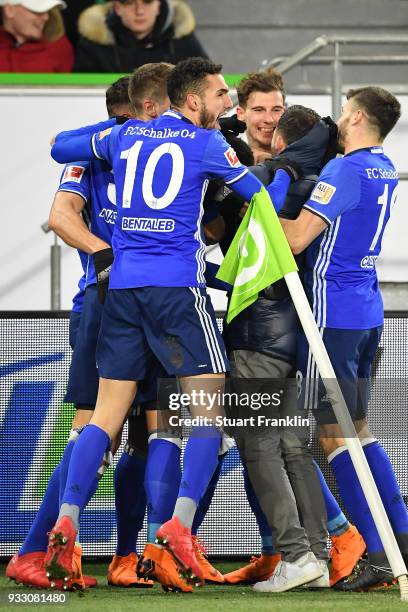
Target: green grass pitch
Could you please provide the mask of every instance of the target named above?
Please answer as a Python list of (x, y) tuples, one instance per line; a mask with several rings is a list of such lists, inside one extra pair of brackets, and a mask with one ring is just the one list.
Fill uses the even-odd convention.
[[(332, 590), (312, 591), (298, 589), (288, 593), (271, 595), (254, 593), (250, 587), (220, 585), (197, 588), (194, 594), (165, 593), (158, 584), (151, 589), (124, 589), (108, 587), (106, 583), (106, 573), (107, 565), (103, 563), (84, 563), (84, 571), (98, 578), (99, 586), (84, 593), (67, 593), (67, 603), (62, 605), (52, 604), (42, 605), (33, 603), (28, 605), (8, 603), (7, 597), (8, 593), (46, 593), (17, 585), (4, 577), (5, 564), (1, 565), (0, 592), (0, 610), (16, 610), (20, 612), (40, 610), (44, 611), (52, 609), (87, 612), (201, 612), (219, 611), (224, 612), (261, 612), (265, 611), (310, 612), (320, 611), (335, 612), (363, 612), (367, 610), (379, 612), (391, 610), (408, 610), (408, 604), (400, 601), (398, 587), (382, 589), (369, 593), (344, 594)], [(221, 572), (233, 571), (241, 564), (229, 562), (215, 564)]]

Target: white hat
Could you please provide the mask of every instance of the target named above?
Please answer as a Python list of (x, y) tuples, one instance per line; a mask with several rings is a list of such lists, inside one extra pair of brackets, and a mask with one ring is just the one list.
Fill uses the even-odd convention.
[(39, 13), (46, 12), (50, 10), (55, 7), (66, 8), (66, 3), (62, 0), (0, 0), (0, 6), (7, 4), (14, 5), (22, 5), (27, 9), (31, 11)]

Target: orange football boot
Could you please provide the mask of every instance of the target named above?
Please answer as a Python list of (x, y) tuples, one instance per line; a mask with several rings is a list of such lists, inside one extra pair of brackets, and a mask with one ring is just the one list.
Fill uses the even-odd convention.
[(193, 546), (196, 557), (201, 567), (203, 574), (204, 580), (215, 583), (224, 583), (224, 578), (222, 574), (215, 568), (211, 564), (208, 560), (206, 556), (206, 552), (205, 548), (202, 543), (197, 536), (192, 536)]
[(193, 592), (192, 586), (187, 583), (180, 575), (181, 568), (177, 564), (174, 558), (169, 551), (155, 544), (147, 543), (137, 565), (137, 574), (139, 578), (149, 581), (154, 580), (160, 583), (165, 591), (172, 591)]
[(47, 552), (45, 556), (45, 569), (47, 577), (50, 578), (51, 586), (55, 586), (55, 580), (60, 580), (68, 584), (72, 574), (74, 548), (77, 532), (70, 517), (64, 515), (56, 524), (49, 534), (49, 542)]
[(231, 584), (250, 584), (267, 580), (273, 573), (279, 561), (281, 561), (281, 554), (275, 554), (273, 555), (262, 555), (258, 557), (255, 556), (251, 557), (249, 564), (239, 569), (224, 575), (225, 582)]
[(43, 589), (50, 588), (50, 582), (45, 574), (44, 563), (45, 554), (42, 550), (38, 552), (32, 552), (21, 555), (15, 554), (10, 561), (6, 569), (6, 576), (13, 580), (17, 583), (21, 583), (25, 585)]
[(204, 578), (202, 569), (196, 557), (192, 540), (191, 530), (183, 525), (177, 517), (173, 517), (159, 528), (156, 535), (156, 542), (166, 547), (172, 554), (178, 563), (182, 565), (185, 569), (185, 575), (187, 579), (193, 581), (198, 578), (198, 582), (202, 583)]
[(139, 578), (136, 572), (136, 567), (138, 563), (138, 556), (133, 552), (126, 556), (122, 556), (114, 555), (114, 556), (109, 566), (107, 580), (109, 585), (119, 587), (130, 588), (128, 587), (139, 588), (149, 588), (153, 587), (154, 583), (152, 580), (146, 580)]
[[(76, 541), (74, 548), (72, 574), (71, 582), (75, 585), (77, 584), (79, 588), (93, 588), (97, 586), (97, 581), (95, 577), (84, 575), (82, 572), (82, 548), (80, 544)], [(83, 582), (83, 586), (79, 586), (82, 584)]]
[(347, 531), (340, 535), (336, 536), (330, 536), (332, 544), (331, 557), (330, 580), (330, 586), (333, 586), (343, 578), (350, 576), (354, 568), (366, 549), (365, 542), (355, 526), (350, 525)]

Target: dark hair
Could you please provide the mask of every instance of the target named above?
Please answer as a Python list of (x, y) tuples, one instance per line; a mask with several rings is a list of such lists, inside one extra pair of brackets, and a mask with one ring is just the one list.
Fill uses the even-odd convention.
[(272, 91), (277, 91), (281, 92), (284, 102), (286, 94), (284, 87), (283, 79), (281, 74), (273, 68), (270, 68), (265, 71), (250, 73), (241, 80), (237, 88), (238, 102), (241, 107), (245, 108), (250, 94), (254, 92), (259, 92), (268, 93)]
[(293, 105), (287, 108), (279, 120), (276, 128), (284, 139), (287, 145), (288, 145), (304, 137), (321, 118), (320, 115), (310, 108), (299, 105)]
[(143, 101), (147, 98), (151, 98), (154, 100), (163, 100), (167, 94), (167, 81), (169, 76), (174, 69), (174, 65), (169, 63), (161, 62), (159, 63), (148, 63), (136, 69), (130, 77), (129, 88), (129, 95), (130, 101), (136, 113), (140, 113), (143, 109)]
[(194, 57), (179, 62), (173, 70), (167, 81), (167, 89), (171, 104), (177, 107), (182, 106), (186, 99), (187, 94), (191, 92), (201, 96), (205, 86), (205, 80), (208, 75), (215, 75), (221, 73), (222, 68), (222, 64), (217, 64), (210, 60), (198, 57)]
[(114, 115), (114, 107), (121, 105), (130, 105), (129, 94), (128, 92), (130, 76), (125, 76), (120, 78), (111, 85), (106, 91), (106, 106), (109, 117)]
[(353, 99), (354, 104), (361, 106), (365, 113), (370, 124), (376, 129), (383, 141), (387, 135), (394, 127), (401, 115), (401, 107), (396, 97), (388, 91), (380, 87), (365, 87), (357, 89), (350, 89), (347, 94), (347, 100)]

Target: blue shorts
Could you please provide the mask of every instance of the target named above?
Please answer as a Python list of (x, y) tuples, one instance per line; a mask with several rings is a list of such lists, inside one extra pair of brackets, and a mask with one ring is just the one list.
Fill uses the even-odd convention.
[(72, 350), (74, 350), (76, 340), (81, 316), (81, 312), (75, 311), (71, 311), (69, 321), (69, 343)]
[[(349, 411), (353, 421), (361, 420), (367, 417), (370, 388), (371, 369), (381, 337), (382, 326), (365, 330), (356, 330), (325, 328), (321, 330), (322, 338), (341, 388)], [(301, 331), (298, 335), (297, 348), (297, 379), (302, 382), (298, 387), (301, 405), (306, 410), (312, 410), (318, 424), (336, 424), (337, 421), (330, 402), (325, 399), (325, 389), (322, 381), (319, 376), (315, 361), (310, 351), (305, 334)]]
[(105, 304), (97, 353), (97, 358), (100, 376), (108, 379), (125, 380), (143, 380), (146, 374), (148, 361), (153, 353), (170, 376), (183, 376), (225, 372), (228, 368), (228, 363), (223, 342), (217, 325), (214, 311), (209, 297), (204, 288), (174, 287), (144, 287), (133, 289), (110, 290)]
[[(68, 385), (65, 399), (65, 403), (73, 403), (78, 408), (93, 410), (96, 404), (99, 382), (99, 374), (96, 364), (96, 351), (103, 310), (104, 308), (98, 300), (96, 285), (91, 285), (86, 288), (82, 312), (78, 321), (73, 317), (74, 324), (79, 323), (76, 333), (73, 325), (73, 344), (74, 348), (70, 367)], [(146, 409), (156, 408), (157, 394), (157, 378), (167, 378), (167, 373), (152, 355), (147, 365), (145, 378), (140, 385), (133, 406), (139, 405)], [(70, 319), (70, 336), (71, 334), (71, 317)]]

